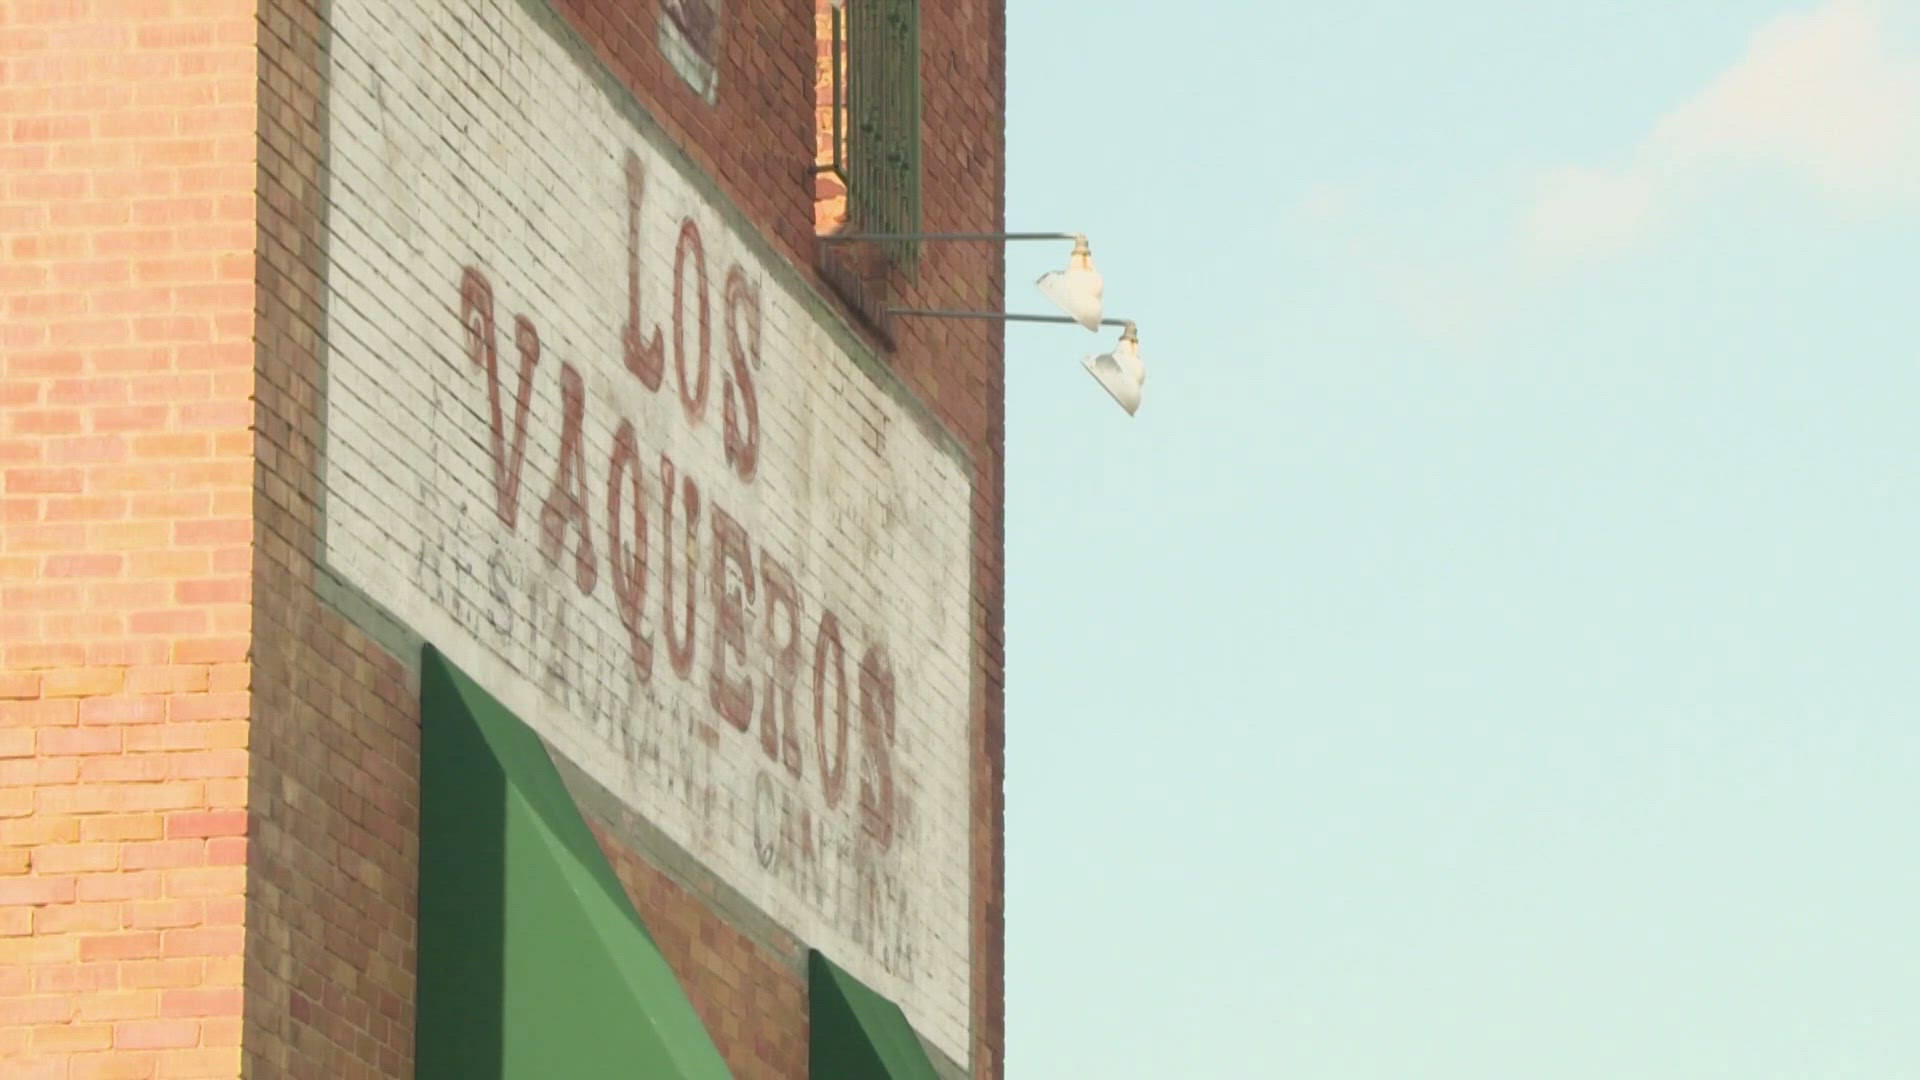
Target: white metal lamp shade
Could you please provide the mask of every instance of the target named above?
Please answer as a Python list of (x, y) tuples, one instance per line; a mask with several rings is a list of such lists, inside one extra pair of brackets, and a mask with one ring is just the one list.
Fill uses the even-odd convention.
[(1083, 358), (1083, 365), (1129, 415), (1135, 414), (1141, 401), (1145, 374), (1144, 365), (1139, 355), (1137, 329), (1129, 323), (1111, 353)]
[(1035, 282), (1039, 291), (1078, 323), (1091, 331), (1099, 329), (1102, 313), (1103, 279), (1093, 265), (1088, 244), (1084, 236), (1077, 236), (1067, 270), (1046, 273)]

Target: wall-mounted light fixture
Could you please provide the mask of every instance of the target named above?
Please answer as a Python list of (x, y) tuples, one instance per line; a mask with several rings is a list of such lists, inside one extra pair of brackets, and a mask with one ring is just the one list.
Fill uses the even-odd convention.
[[(1122, 334), (1112, 351), (1101, 355), (1083, 357), (1082, 364), (1128, 414), (1133, 416), (1140, 404), (1145, 376), (1144, 364), (1139, 355), (1137, 327), (1132, 320), (1102, 318), (1096, 325), (1124, 327)], [(933, 309), (888, 309), (887, 314), (897, 317), (922, 317), (1069, 324), (1080, 324), (1081, 320), (1068, 316), (983, 312)]]
[(1144, 364), (1139, 355), (1137, 330), (1133, 322), (1126, 322), (1121, 338), (1110, 353), (1083, 358), (1083, 365), (1129, 415), (1133, 415), (1140, 404), (1145, 376)]
[(887, 315), (901, 317), (924, 317), (1077, 324), (1091, 331), (1103, 326), (1124, 326), (1122, 337), (1111, 352), (1083, 358), (1083, 365), (1131, 416), (1140, 404), (1145, 372), (1138, 351), (1138, 333), (1132, 320), (1107, 319), (1102, 316), (1103, 279), (1093, 264), (1087, 239), (1082, 233), (1034, 232), (1030, 233), (937, 233), (925, 234), (857, 233), (823, 235), (818, 238), (822, 243), (909, 241), (983, 241), (990, 242), (1071, 240), (1075, 243), (1065, 270), (1046, 272), (1036, 282), (1037, 289), (1066, 314), (1062, 316), (932, 309), (887, 309)]

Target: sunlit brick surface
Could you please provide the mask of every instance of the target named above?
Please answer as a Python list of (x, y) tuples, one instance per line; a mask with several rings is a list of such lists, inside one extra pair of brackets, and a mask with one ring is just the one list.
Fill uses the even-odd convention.
[(247, 799), (252, 504), (254, 4), (209, 0), (5, 0), (0, 10), (0, 490), (0, 1074), (9, 1077), (234, 1077), (239, 1071)]

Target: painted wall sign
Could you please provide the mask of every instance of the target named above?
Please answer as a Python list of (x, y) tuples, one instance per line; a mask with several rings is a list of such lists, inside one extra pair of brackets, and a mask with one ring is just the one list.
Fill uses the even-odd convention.
[(707, 192), (633, 120), (632, 102), (606, 85), (522, 0), (333, 0), (324, 555), (330, 570), (435, 644), (598, 780), (798, 937), (827, 951), (904, 1008), (924, 1034), (955, 1060), (967, 1060), (970, 944), (971, 485), (969, 471), (890, 390), (866, 373)]

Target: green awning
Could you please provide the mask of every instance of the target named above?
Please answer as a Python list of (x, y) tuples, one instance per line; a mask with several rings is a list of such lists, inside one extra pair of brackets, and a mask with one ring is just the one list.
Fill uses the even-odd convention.
[(430, 645), (422, 655), (422, 738), (416, 1068), (420, 1080), (590, 1080), (647, 1077), (730, 1080), (730, 1073), (668, 965), (628, 900), (537, 736)]
[(816, 949), (810, 953), (809, 972), (811, 1025), (810, 1076), (815, 1080), (940, 1080), (930, 1060), (902, 1010), (828, 959)]

